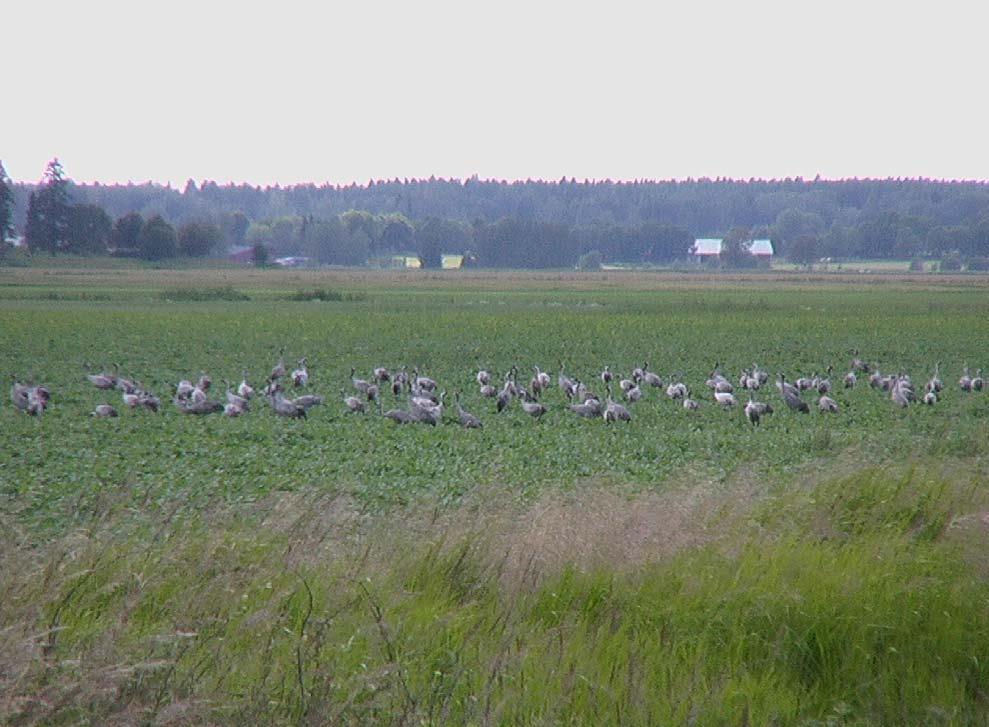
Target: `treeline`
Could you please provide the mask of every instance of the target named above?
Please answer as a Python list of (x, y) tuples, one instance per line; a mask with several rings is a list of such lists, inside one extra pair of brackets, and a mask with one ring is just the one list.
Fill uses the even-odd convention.
[[(989, 258), (989, 184), (924, 180), (699, 180), (654, 182), (580, 182), (576, 180), (510, 182), (444, 179), (373, 181), (363, 185), (268, 187), (188, 182), (182, 190), (155, 184), (73, 185), (54, 160), (39, 186), (7, 183), (8, 227), (30, 238), (53, 241), (39, 248), (83, 252), (113, 250), (125, 255), (214, 254), (232, 245), (261, 245), (275, 255), (305, 255), (321, 263), (358, 264), (393, 253), (418, 254), (426, 264), (438, 264), (439, 253), (466, 253), (474, 264), (501, 267), (560, 267), (573, 265), (583, 255), (596, 250), (604, 261), (663, 263), (685, 258), (694, 237), (771, 238), (779, 255), (804, 263), (821, 258)], [(134, 234), (138, 217), (152, 232)], [(728, 256), (742, 265), (745, 257)]]

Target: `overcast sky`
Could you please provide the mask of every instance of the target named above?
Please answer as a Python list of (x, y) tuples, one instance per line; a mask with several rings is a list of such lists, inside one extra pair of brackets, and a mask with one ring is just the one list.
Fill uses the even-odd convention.
[(74, 180), (112, 182), (155, 180), (180, 185), (188, 178), (268, 184), (366, 182), (369, 178), (422, 177), (657, 179), (693, 177), (878, 176), (989, 179), (989, 115), (987, 109), (986, 13), (979, 3), (930, 2), (915, 10), (908, 2), (686, 2), (607, 3), (495, 2), (271, 2), (256, 10), (247, 2), (25, 1), (5, 3), (0, 20), (0, 158), (14, 180), (39, 180), (47, 160), (57, 155)]

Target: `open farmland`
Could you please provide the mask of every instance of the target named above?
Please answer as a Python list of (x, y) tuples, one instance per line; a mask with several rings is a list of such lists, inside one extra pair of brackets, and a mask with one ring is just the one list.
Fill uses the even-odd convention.
[[(465, 723), (589, 721), (757, 723), (833, 718), (851, 723), (984, 720), (989, 669), (986, 564), (974, 544), (985, 536), (989, 393), (958, 390), (962, 367), (989, 367), (989, 299), (984, 278), (925, 276), (455, 274), (25, 268), (0, 271), (1, 369), (51, 387), (52, 408), (39, 419), (16, 412), (6, 395), (1, 408), (0, 521), (5, 530), (0, 587), (12, 596), (0, 607), (3, 714), (12, 721), (219, 720)], [(168, 402), (174, 383), (207, 372), (219, 390), (246, 370), (259, 385), (284, 347), (287, 363), (308, 357), (312, 390), (327, 399), (304, 420), (282, 420), (260, 402), (241, 418), (181, 416)], [(376, 415), (347, 414), (340, 392), (351, 393), (350, 371), (404, 365), (436, 379), (449, 394), (445, 426), (398, 426)], [(758, 395), (776, 409), (758, 428), (714, 403), (704, 383), (716, 363), (733, 380), (752, 363), (792, 379), (832, 370), (839, 414), (790, 412), (771, 383)], [(702, 406), (689, 412), (655, 388), (630, 407), (631, 423), (576, 418), (555, 383), (560, 364), (603, 395), (597, 375), (605, 364), (621, 376), (645, 362), (665, 379), (679, 374)], [(947, 387), (939, 404), (901, 409), (863, 380), (847, 391), (839, 383), (855, 350), (885, 373), (911, 373), (919, 391), (938, 361)], [(500, 416), (476, 388), (477, 368), (529, 377), (535, 364), (553, 374), (544, 417), (535, 422), (516, 404)], [(117, 392), (99, 392), (84, 379), (86, 363), (103, 370), (113, 364), (164, 399), (162, 413), (124, 410)], [(455, 424), (454, 390), (485, 427), (466, 431)], [(96, 420), (86, 415), (102, 401), (121, 408), (119, 419)], [(339, 300), (306, 300), (317, 290), (340, 292)]]

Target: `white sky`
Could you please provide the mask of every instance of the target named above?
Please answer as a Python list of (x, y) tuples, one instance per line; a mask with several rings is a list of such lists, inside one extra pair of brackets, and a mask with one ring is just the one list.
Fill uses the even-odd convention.
[(78, 181), (183, 183), (187, 178), (258, 183), (345, 182), (400, 177), (561, 178), (807, 177), (890, 176), (989, 179), (989, 125), (985, 42), (989, 5), (976, 2), (803, 2), (562, 2), (324, 2), (48, 1), (13, 0), (0, 9), (0, 158), (14, 180), (38, 180), (48, 159), (58, 155), (69, 177)]

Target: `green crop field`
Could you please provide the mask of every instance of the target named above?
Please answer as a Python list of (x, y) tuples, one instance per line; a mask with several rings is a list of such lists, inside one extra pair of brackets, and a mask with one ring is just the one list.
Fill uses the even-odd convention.
[[(989, 564), (980, 547), (989, 533), (989, 392), (960, 391), (962, 368), (989, 368), (989, 281), (978, 276), (761, 274), (757, 275), (394, 272), (0, 268), (0, 361), (4, 372), (51, 389), (51, 406), (41, 417), (26, 416), (3, 397), (0, 465), (0, 720), (15, 724), (387, 723), (966, 724), (989, 720)], [(280, 418), (261, 399), (241, 418), (183, 416), (169, 402), (176, 383), (208, 373), (217, 399), (245, 368), (258, 389), (283, 350), (288, 366), (307, 356), (313, 393), (326, 399), (303, 420)], [(347, 413), (351, 367), (368, 379), (374, 366), (404, 366), (434, 378), (448, 394), (443, 426), (398, 426), (374, 413)], [(604, 395), (598, 374), (606, 364), (621, 377), (645, 362), (664, 379), (681, 378), (701, 407), (689, 412), (656, 387), (632, 405), (630, 423), (577, 418), (555, 382), (561, 367)], [(840, 385), (855, 350), (886, 374), (910, 374), (920, 394), (938, 362), (946, 387), (937, 405), (900, 408), (862, 377), (853, 389)], [(479, 394), (474, 373), (485, 367), (500, 381), (514, 365), (527, 383), (536, 365), (553, 376), (538, 422), (515, 402), (503, 414)], [(773, 375), (757, 396), (776, 410), (754, 428), (741, 411), (717, 406), (704, 382), (716, 365), (733, 381), (754, 362)], [(771, 380), (824, 374), (830, 365), (838, 414), (788, 409)], [(84, 374), (113, 366), (162, 398), (161, 413), (126, 409), (117, 391), (97, 391)], [(459, 428), (455, 391), (484, 428)], [(99, 403), (114, 404), (121, 416), (103, 420), (87, 415)], [(405, 407), (387, 392), (383, 408)]]

